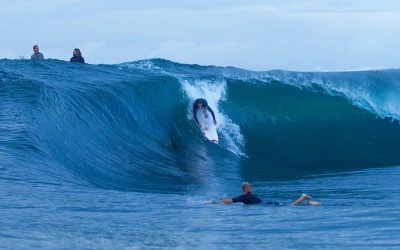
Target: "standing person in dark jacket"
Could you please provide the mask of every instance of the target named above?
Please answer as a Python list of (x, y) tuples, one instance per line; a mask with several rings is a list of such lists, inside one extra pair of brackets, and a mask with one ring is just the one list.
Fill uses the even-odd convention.
[(208, 110), (211, 114), (213, 118), (214, 124), (216, 125), (217, 123), (214, 112), (213, 111), (208, 105), (207, 101), (205, 99), (201, 98), (197, 99), (196, 99), (193, 105), (193, 115), (195, 120), (198, 125), (199, 128), (203, 127), (202, 126), (199, 122), (197, 116), (197, 110), (201, 108), (204, 108)]
[(70, 62), (74, 62), (85, 63), (84, 58), (82, 56), (80, 49), (76, 48), (77, 49), (74, 49), (73, 53), (73, 57), (71, 57)]

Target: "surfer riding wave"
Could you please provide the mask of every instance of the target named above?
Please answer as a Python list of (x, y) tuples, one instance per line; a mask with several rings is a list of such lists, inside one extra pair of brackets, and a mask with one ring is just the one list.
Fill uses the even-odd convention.
[(204, 110), (204, 114), (206, 117), (208, 116), (207, 111), (208, 110), (211, 114), (213, 118), (214, 124), (216, 125), (217, 123), (214, 112), (208, 105), (207, 100), (206, 100), (202, 98), (198, 98), (200, 99), (196, 99), (193, 105), (193, 115), (196, 122), (199, 128), (202, 128), (202, 126), (197, 117), (197, 110), (203, 108)]

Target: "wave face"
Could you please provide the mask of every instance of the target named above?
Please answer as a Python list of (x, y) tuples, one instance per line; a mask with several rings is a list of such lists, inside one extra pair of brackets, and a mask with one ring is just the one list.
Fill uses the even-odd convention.
[[(40, 64), (22, 60), (0, 60), (0, 157), (2, 169), (18, 180), (26, 180), (35, 175), (46, 181), (55, 179), (79, 184), (111, 189), (156, 192), (176, 192), (200, 185), (216, 185), (223, 180), (239, 179), (256, 180), (292, 179), (305, 176), (400, 164), (400, 70), (322, 73), (314, 72), (309, 73), (281, 71), (255, 72), (240, 69), (180, 64), (160, 59), (156, 59), (113, 65), (81, 65), (55, 60), (49, 60)], [(204, 141), (192, 118), (191, 109), (194, 98), (205, 97), (216, 113), (221, 143), (217, 146)]]

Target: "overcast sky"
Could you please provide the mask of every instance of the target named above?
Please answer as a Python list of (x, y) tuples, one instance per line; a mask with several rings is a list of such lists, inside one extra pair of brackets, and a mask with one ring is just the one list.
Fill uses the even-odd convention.
[(88, 63), (105, 63), (110, 64), (152, 58), (163, 58), (183, 63), (193, 63), (206, 65), (233, 66), (256, 70), (284, 69), (293, 70), (346, 70), (380, 68), (400, 68), (400, 0), (267, 0), (261, 1), (245, 0), (203, 0), (199, 1), (189, 0), (115, 0), (2, 0), (0, 11), (0, 58), (31, 57), (33, 44), (38, 44), (45, 57), (69, 60), (75, 47), (79, 47)]

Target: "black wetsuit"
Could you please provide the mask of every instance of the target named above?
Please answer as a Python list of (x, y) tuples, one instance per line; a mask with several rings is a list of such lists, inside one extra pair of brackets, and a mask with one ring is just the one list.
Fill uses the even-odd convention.
[(244, 194), (232, 199), (233, 203), (241, 202), (247, 205), (255, 204), (259, 204), (262, 203), (262, 200), (250, 192), (245, 194)]
[(71, 56), (70, 62), (74, 62), (85, 63), (84, 58), (81, 56), (73, 56), (72, 58)]
[(195, 120), (198, 125), (199, 123), (197, 116), (197, 111), (198, 107), (197, 106), (198, 102), (201, 102), (203, 108), (207, 108), (207, 109), (211, 114), (213, 118), (214, 121), (216, 121), (214, 112), (213, 111), (208, 105), (206, 100), (202, 98), (200, 98), (196, 100), (193, 105), (193, 115)]
[[(259, 204), (263, 202), (261, 199), (249, 192), (249, 193), (244, 194), (232, 199), (233, 203), (241, 202), (247, 205), (255, 204)], [(272, 205), (276, 206), (278, 205), (282, 205), (281, 203), (274, 201), (268, 201), (263, 203), (263, 204), (268, 205)]]

